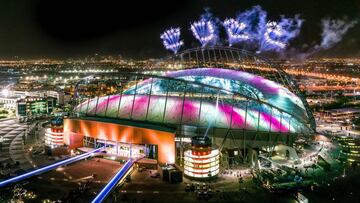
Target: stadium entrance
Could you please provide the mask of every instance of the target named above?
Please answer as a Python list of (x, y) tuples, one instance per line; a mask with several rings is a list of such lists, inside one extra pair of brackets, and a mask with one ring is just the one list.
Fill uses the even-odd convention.
[(121, 157), (128, 158), (132, 157), (133, 158), (139, 158), (143, 157), (157, 160), (158, 156), (158, 154), (157, 145), (145, 144), (134, 144), (118, 142), (107, 140), (94, 138), (86, 136), (84, 136), (83, 145), (86, 147), (96, 148), (105, 147), (107, 153), (110, 154)]

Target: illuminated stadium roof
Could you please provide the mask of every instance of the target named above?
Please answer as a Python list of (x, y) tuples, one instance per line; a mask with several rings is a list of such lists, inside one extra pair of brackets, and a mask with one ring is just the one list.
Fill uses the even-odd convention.
[[(220, 88), (229, 92), (234, 92), (258, 100), (271, 104), (285, 111), (294, 113), (304, 118), (307, 116), (303, 103), (297, 96), (282, 86), (274, 82), (258, 76), (245, 72), (226, 69), (214, 68), (200, 68), (196, 69), (190, 69), (171, 72), (166, 75), (168, 77), (176, 78), (203, 84)], [(142, 82), (137, 85), (137, 93), (139, 94), (148, 93), (152, 87), (152, 94), (162, 94), (166, 93), (166, 84), (164, 84), (164, 80), (159, 79), (154, 82), (149, 79)], [(170, 85), (173, 89), (169, 91), (179, 91), (176, 89), (182, 86), (175, 85), (177, 81), (170, 81), (175, 84)], [(202, 91), (200, 86), (192, 85), (192, 91), (198, 92)], [(134, 87), (124, 92), (128, 94), (133, 94), (136, 88)]]
[[(244, 57), (237, 64), (243, 68), (233, 66), (234, 62), (228, 61), (222, 62), (211, 60), (203, 60), (184, 57), (185, 55), (175, 55), (171, 60), (187, 69), (172, 71), (161, 76), (147, 75), (136, 75), (134, 80), (130, 81), (124, 90), (118, 94), (92, 98), (83, 102), (76, 107), (76, 111), (82, 115), (104, 117), (131, 120), (156, 124), (173, 125), (185, 125), (203, 128), (208, 127), (222, 129), (246, 130), (260, 132), (271, 132), (308, 134), (314, 131), (311, 125), (311, 116), (303, 99), (297, 93), (295, 84), (281, 72), (265, 63), (260, 64), (257, 57), (255, 63), (251, 63), (251, 59)], [(203, 51), (196, 54), (198, 56), (205, 55)], [(223, 64), (220, 68), (214, 65)], [(188, 52), (189, 56), (195, 52)], [(175, 60), (178, 56), (182, 60)]]

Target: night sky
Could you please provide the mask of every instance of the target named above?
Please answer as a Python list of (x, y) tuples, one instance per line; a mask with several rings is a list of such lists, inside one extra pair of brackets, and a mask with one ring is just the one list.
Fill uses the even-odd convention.
[[(162, 46), (159, 37), (161, 32), (172, 26), (180, 26), (185, 39), (185, 48), (197, 46), (197, 42), (191, 35), (189, 28), (190, 22), (195, 21), (204, 12), (204, 8), (210, 8), (214, 15), (222, 20), (227, 17), (234, 17), (238, 11), (243, 11), (255, 5), (261, 5), (268, 13), (268, 19), (277, 20), (282, 13), (289, 17), (299, 13), (305, 20), (300, 36), (292, 42), (292, 47), (300, 47), (304, 44), (312, 44), (319, 43), (321, 29), (320, 25), (321, 19), (325, 17), (340, 18), (347, 15), (349, 19), (360, 19), (360, 0), (264, 0), (260, 1), (250, 0), (155, 0), (134, 1), (116, 0), (112, 1), (100, 0), (96, 1), (76, 0), (9, 0), (0, 2), (0, 58), (13, 59), (15, 55), (24, 58), (74, 58), (83, 57), (97, 53), (101, 55), (121, 55), (125, 57), (138, 58), (159, 57), (169, 54)], [(319, 54), (333, 56), (360, 56), (360, 24), (358, 24), (348, 32), (341, 43), (337, 44), (334, 48)]]

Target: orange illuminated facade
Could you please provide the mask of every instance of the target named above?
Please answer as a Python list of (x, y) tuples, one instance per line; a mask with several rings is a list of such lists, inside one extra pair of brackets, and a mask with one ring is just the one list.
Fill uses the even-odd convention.
[(45, 144), (46, 146), (51, 148), (52, 149), (63, 145), (64, 144), (63, 137), (64, 133), (63, 132), (63, 123), (62, 119), (58, 118), (51, 120), (51, 127), (45, 129)]
[(72, 149), (78, 148), (83, 146), (83, 140), (84, 136), (116, 142), (136, 144), (146, 144), (157, 145), (158, 149), (158, 159), (159, 163), (175, 163), (175, 133), (145, 128), (137, 127), (114, 123), (91, 120), (77, 119), (73, 119), (64, 119), (64, 142)]
[(211, 141), (209, 137), (201, 136), (192, 136), (191, 148), (190, 150), (186, 150), (184, 154), (184, 174), (191, 178), (201, 179), (215, 177), (219, 172), (219, 150), (212, 147)]

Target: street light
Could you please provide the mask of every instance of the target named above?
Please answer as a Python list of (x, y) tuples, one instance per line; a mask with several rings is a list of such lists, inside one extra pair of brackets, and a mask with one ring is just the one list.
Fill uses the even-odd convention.
[(8, 89), (2, 89), (2, 95), (6, 97), (8, 97), (10, 93)]

